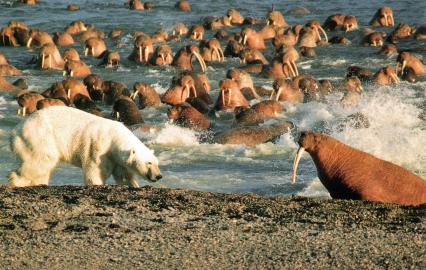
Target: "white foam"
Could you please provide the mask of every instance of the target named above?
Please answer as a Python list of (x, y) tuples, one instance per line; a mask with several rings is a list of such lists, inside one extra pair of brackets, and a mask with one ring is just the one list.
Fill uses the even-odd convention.
[(299, 192), (296, 194), (300, 196), (311, 197), (326, 197), (331, 198), (329, 193), (325, 187), (322, 184), (318, 177), (316, 177), (305, 189), (300, 192)]
[(152, 141), (153, 143), (158, 144), (164, 145), (183, 146), (192, 146), (199, 145), (195, 132), (189, 129), (180, 127), (167, 123), (161, 131), (159, 131), (157, 136)]
[(166, 86), (161, 85), (158, 81), (157, 83), (151, 85), (156, 91), (159, 94), (163, 94), (167, 91), (169, 87), (168, 85)]
[(370, 128), (366, 129), (357, 129), (347, 126), (340, 132), (333, 132), (333, 136), (352, 146), (370, 153), (378, 157), (409, 168), (409, 169), (422, 171), (426, 174), (426, 153), (423, 146), (426, 145), (426, 133), (424, 122), (418, 117), (422, 110), (412, 103), (415, 98), (413, 91), (404, 87), (396, 88), (380, 87), (375, 92), (365, 93), (362, 97), (359, 109), (370, 121)]

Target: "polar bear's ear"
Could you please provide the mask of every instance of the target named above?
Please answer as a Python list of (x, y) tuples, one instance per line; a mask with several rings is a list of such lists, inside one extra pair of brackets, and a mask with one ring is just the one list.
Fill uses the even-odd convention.
[(136, 155), (136, 151), (133, 149), (132, 148), (129, 152), (129, 156), (127, 162), (128, 164), (129, 162), (129, 164), (133, 162), (134, 159), (135, 161)]

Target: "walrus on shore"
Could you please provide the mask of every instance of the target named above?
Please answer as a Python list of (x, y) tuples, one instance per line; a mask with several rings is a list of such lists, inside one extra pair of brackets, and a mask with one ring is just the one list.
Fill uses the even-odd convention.
[(296, 177), (297, 168), (302, 155), (305, 149), (310, 154), (317, 168), (318, 176), (322, 183), (328, 190), (332, 198), (342, 199), (367, 200), (388, 203), (394, 203), (406, 205), (418, 205), (426, 203), (426, 181), (414, 174), (401, 167), (387, 161), (377, 158), (372, 155), (349, 146), (329, 136), (323, 134), (310, 132), (303, 132), (300, 137), (298, 142), (300, 146), (295, 158), (292, 180), (294, 184)]

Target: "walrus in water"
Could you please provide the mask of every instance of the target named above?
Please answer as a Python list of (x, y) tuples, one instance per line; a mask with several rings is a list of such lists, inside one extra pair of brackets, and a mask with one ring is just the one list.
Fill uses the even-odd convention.
[(211, 126), (210, 122), (206, 116), (205, 116), (189, 104), (185, 102), (181, 104), (173, 106), (172, 108), (168, 109), (167, 114), (168, 118), (174, 121), (177, 125), (185, 127), (192, 129), (196, 131), (203, 131), (209, 129)]
[(216, 135), (213, 139), (214, 143), (225, 144), (243, 144), (247, 146), (255, 146), (259, 144), (270, 142), (275, 140), (285, 133), (289, 132), (290, 130), (294, 128), (294, 124), (290, 122), (279, 122), (268, 126), (249, 126), (239, 127), (229, 130), (223, 132)]
[(418, 205), (426, 203), (426, 181), (414, 174), (401, 167), (387, 161), (382, 160), (362, 151), (358, 150), (340, 142), (324, 134), (309, 132), (303, 132), (300, 137), (298, 142), (300, 146), (295, 158), (292, 180), (294, 184), (296, 177), (297, 168), (302, 155), (305, 149), (310, 154), (316, 166), (318, 172), (318, 176), (322, 183), (328, 190), (332, 198), (339, 199), (349, 199), (374, 201), (386, 203), (395, 203), (405, 205)]

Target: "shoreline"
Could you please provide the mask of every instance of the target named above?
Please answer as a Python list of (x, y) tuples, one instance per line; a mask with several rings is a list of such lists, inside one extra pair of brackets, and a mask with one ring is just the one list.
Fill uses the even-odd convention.
[(407, 268), (422, 269), (426, 267), (426, 205), (414, 207), (358, 201), (294, 197), (265, 197), (249, 194), (227, 194), (151, 187), (133, 188), (118, 186), (86, 187), (80, 186), (53, 186), (46, 187), (14, 188), (0, 187), (0, 242), (2, 253), (2, 268), (12, 269), (93, 268), (109, 269), (148, 268), (190, 269), (290, 268)]

